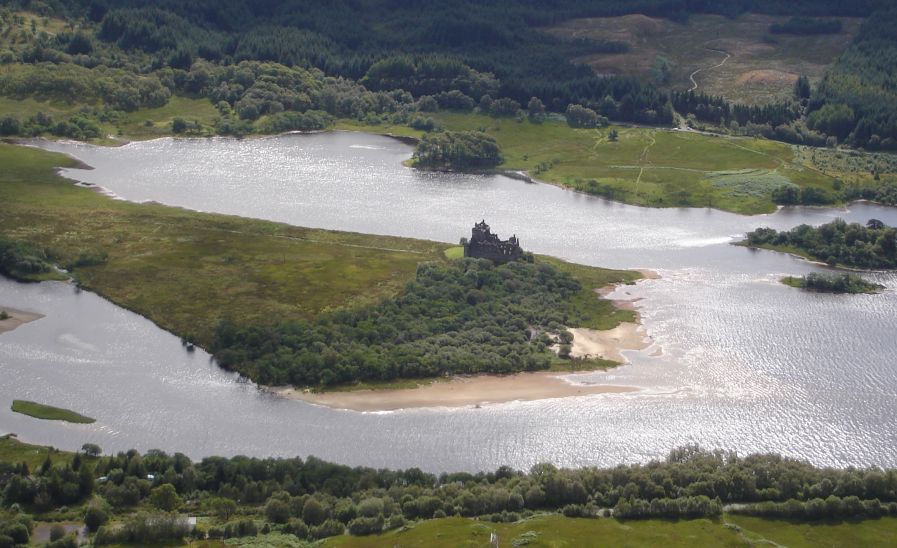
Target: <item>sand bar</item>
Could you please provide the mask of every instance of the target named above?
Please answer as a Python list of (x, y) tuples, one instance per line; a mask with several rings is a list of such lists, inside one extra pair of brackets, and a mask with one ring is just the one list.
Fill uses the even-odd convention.
[(621, 353), (622, 350), (642, 350), (651, 345), (651, 340), (644, 332), (639, 324), (630, 322), (623, 322), (613, 329), (607, 330), (598, 330), (583, 328), (574, 328), (568, 329), (573, 335), (571, 354), (574, 358), (603, 358), (623, 363), (628, 362)]
[(272, 388), (274, 392), (282, 396), (328, 407), (358, 411), (388, 411), (401, 409), (431, 407), (465, 407), (517, 401), (527, 401), (606, 393), (619, 393), (637, 391), (632, 387), (589, 384), (575, 384), (565, 379), (575, 380), (577, 376), (554, 372), (534, 372), (509, 375), (483, 375), (468, 377), (457, 377), (447, 382), (437, 382), (411, 389), (365, 390), (342, 392), (311, 393), (291, 388)]
[(7, 307), (0, 305), (0, 311), (5, 311), (10, 317), (4, 320), (0, 320), (0, 333), (4, 333), (15, 329), (21, 325), (37, 320), (45, 316), (37, 313), (23, 311)]

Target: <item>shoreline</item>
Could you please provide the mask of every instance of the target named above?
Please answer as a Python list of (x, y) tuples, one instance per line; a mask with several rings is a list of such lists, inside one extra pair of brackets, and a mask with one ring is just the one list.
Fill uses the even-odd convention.
[[(373, 389), (317, 393), (288, 386), (262, 388), (282, 398), (297, 400), (334, 409), (362, 412), (382, 412), (406, 409), (478, 407), (517, 401), (531, 401), (601, 394), (615, 394), (641, 391), (637, 387), (608, 385), (589, 382), (578, 382), (583, 376), (602, 371), (598, 369), (593, 371), (569, 372), (548, 371), (524, 372), (507, 375), (490, 374), (455, 376), (445, 382), (434, 382), (413, 388)], [(644, 350), (652, 345), (653, 341), (643, 328), (638, 313), (635, 309), (636, 300), (611, 300), (616, 308), (635, 311), (635, 322), (622, 322), (610, 330), (596, 330), (585, 328), (570, 328), (573, 338), (571, 356), (575, 358), (601, 358), (615, 361), (622, 365), (629, 363), (622, 352), (628, 350)], [(617, 289), (619, 283), (595, 289), (595, 294), (601, 298)], [(647, 270), (639, 270), (644, 279), (660, 279), (660, 274)]]
[(0, 320), (0, 334), (12, 331), (24, 324), (32, 322), (45, 317), (44, 315), (37, 313), (29, 312), (7, 307), (0, 306), (0, 311), (5, 311), (10, 317), (4, 320)]
[(518, 401), (530, 401), (599, 394), (625, 393), (639, 391), (634, 387), (579, 383), (571, 382), (578, 376), (592, 372), (566, 373), (540, 371), (518, 373), (510, 375), (494, 375), (458, 376), (446, 382), (437, 382), (408, 389), (367, 390), (317, 393), (308, 392), (290, 387), (268, 387), (269, 391), (281, 397), (330, 408), (362, 412), (378, 412), (425, 408), (453, 408), (474, 407)]

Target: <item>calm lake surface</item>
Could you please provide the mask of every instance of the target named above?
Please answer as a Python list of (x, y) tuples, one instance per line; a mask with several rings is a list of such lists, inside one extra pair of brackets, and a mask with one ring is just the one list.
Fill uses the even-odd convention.
[[(202, 350), (189, 355), (174, 336), (94, 295), (61, 283), (26, 285), (0, 280), (0, 305), (40, 312), (47, 317), (0, 336), (0, 430), (18, 433), (24, 440), (70, 448), (93, 441), (107, 450), (160, 448), (192, 455), (315, 456), (348, 464), (393, 467), (417, 466), (430, 471), (493, 469), (505, 463), (522, 469), (543, 460), (566, 466), (647, 461), (686, 443), (745, 452), (774, 451), (825, 465), (897, 465), (897, 274), (870, 275), (889, 289), (881, 295), (842, 296), (805, 293), (776, 283), (781, 275), (806, 273), (820, 268), (783, 254), (753, 251), (728, 244), (759, 225), (786, 229), (801, 223), (819, 224), (838, 217), (862, 223), (873, 217), (897, 225), (897, 210), (858, 203), (845, 210), (795, 208), (764, 216), (747, 217), (705, 209), (649, 209), (623, 205), (542, 184), (526, 183), (500, 176), (419, 173), (400, 164), (411, 155), (411, 147), (387, 138), (355, 133), (332, 133), (257, 139), (156, 140), (112, 149), (72, 143), (39, 143), (44, 148), (65, 152), (93, 166), (95, 170), (64, 170), (68, 177), (102, 186), (122, 198), (281, 221), (297, 225), (455, 242), (484, 217), (503, 238), (515, 232), (525, 248), (585, 264), (657, 270), (663, 278), (620, 288), (612, 298), (636, 299), (653, 347), (627, 354), (633, 364), (584, 377), (590, 382), (640, 387), (641, 392), (494, 405), (481, 408), (408, 410), (384, 413), (337, 411), (277, 398), (217, 368)], [(93, 425), (38, 421), (9, 411), (10, 400), (31, 399), (73, 409), (98, 419)]]

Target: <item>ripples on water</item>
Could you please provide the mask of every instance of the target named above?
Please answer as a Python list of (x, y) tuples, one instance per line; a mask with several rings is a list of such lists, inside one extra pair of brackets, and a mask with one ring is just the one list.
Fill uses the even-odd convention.
[(897, 275), (874, 274), (889, 290), (882, 295), (838, 296), (805, 293), (776, 283), (780, 275), (808, 273), (819, 268), (785, 255), (730, 246), (728, 241), (762, 224), (782, 229), (804, 222), (818, 224), (839, 216), (862, 223), (872, 216), (897, 225), (896, 210), (859, 204), (847, 210), (791, 209), (753, 218), (704, 209), (651, 209), (628, 206), (542, 184), (529, 184), (503, 177), (419, 173), (401, 166), (412, 149), (393, 140), (364, 134), (336, 133), (246, 140), (159, 140), (111, 149), (78, 144), (43, 143), (43, 147), (68, 153), (97, 168), (92, 171), (66, 170), (67, 176), (102, 186), (128, 200), (152, 200), (196, 209), (271, 219), (306, 226), (452, 241), (466, 235), (473, 222), (484, 217), (502, 236), (515, 232), (528, 249), (587, 264), (658, 270), (664, 278), (621, 288), (611, 297), (636, 300), (655, 346), (629, 355), (632, 365), (588, 376), (589, 381), (643, 387), (643, 392), (494, 405), (478, 409), (436, 409), (367, 414), (326, 409), (271, 396), (215, 367), (204, 353), (187, 354), (175, 337), (89, 293), (76, 294), (65, 284), (22, 285), (0, 282), (0, 304), (43, 312), (47, 317), (0, 336), (0, 366), (2, 399), (27, 398), (72, 408), (98, 419), (92, 426), (49, 423), (0, 410), (0, 429), (19, 433), (29, 440), (72, 448), (92, 440), (108, 450), (155, 447), (192, 454), (313, 455), (345, 463), (397, 467), (418, 466), (429, 470), (490, 469), (506, 463), (522, 469), (542, 460), (568, 466), (646, 461), (686, 442), (747, 452), (774, 451), (826, 465), (897, 465), (897, 378), (895, 328)]

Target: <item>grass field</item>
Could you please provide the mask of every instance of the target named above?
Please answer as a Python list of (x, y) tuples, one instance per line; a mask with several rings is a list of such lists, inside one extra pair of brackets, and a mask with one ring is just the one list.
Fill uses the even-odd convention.
[(14, 400), (11, 407), (12, 411), (30, 416), (38, 419), (47, 420), (56, 420), (81, 424), (87, 424), (94, 423), (95, 419), (81, 415), (73, 411), (29, 401), (23, 400)]
[[(772, 189), (786, 182), (827, 189), (833, 188), (834, 179), (795, 159), (794, 147), (783, 143), (761, 139), (718, 137), (695, 133), (646, 128), (620, 127), (596, 129), (573, 129), (557, 119), (538, 124), (479, 115), (443, 112), (433, 116), (448, 130), (483, 130), (496, 138), (506, 159), (501, 168), (526, 171), (538, 179), (632, 204), (655, 207), (709, 207), (747, 214), (765, 213), (776, 210), (771, 198)], [(367, 130), (389, 134), (394, 128), (373, 125)], [(609, 140), (610, 129), (616, 129), (620, 135), (616, 141)]]
[(808, 36), (784, 35), (767, 35), (770, 24), (784, 21), (788, 18), (754, 14), (744, 14), (733, 20), (719, 15), (692, 15), (686, 24), (639, 15), (603, 18), (589, 18), (569, 20), (548, 30), (555, 35), (567, 38), (586, 38), (624, 42), (631, 46), (628, 52), (617, 54), (596, 54), (577, 60), (589, 65), (598, 73), (649, 77), (657, 56), (663, 56), (669, 61), (671, 70), (669, 84), (672, 89), (685, 90), (694, 87), (690, 76), (700, 69), (694, 77), (698, 90), (746, 104), (760, 104), (780, 101), (791, 97), (794, 82), (799, 75), (806, 75), (813, 83), (817, 82), (839, 54), (844, 51), (858, 30), (862, 20), (855, 18), (840, 18), (844, 27), (839, 34)]
[(590, 547), (626, 547), (663, 546), (667, 548), (702, 546), (725, 547), (767, 545), (796, 548), (821, 546), (848, 547), (892, 545), (897, 531), (897, 519), (893, 518), (855, 522), (823, 523), (793, 523), (785, 521), (727, 515), (721, 522), (703, 519), (674, 521), (664, 520), (642, 520), (621, 522), (610, 519), (565, 518), (557, 515), (544, 515), (510, 524), (496, 524), (461, 518), (450, 518), (421, 522), (407, 529), (372, 537), (361, 538), (344, 536), (326, 540), (323, 546), (343, 548), (487, 547), (493, 530), (499, 537), (499, 546), (522, 546), (559, 548)]
[(37, 469), (46, 459), (49, 453), (52, 463), (67, 462), (73, 458), (73, 453), (58, 450), (48, 447), (23, 443), (11, 436), (0, 436), (0, 463), (12, 464), (13, 465), (24, 462), (28, 465), (31, 470)]
[[(167, 330), (206, 347), (211, 342), (215, 326), (226, 317), (238, 323), (268, 323), (290, 318), (310, 318), (321, 311), (346, 306), (369, 304), (398, 292), (415, 274), (419, 262), (446, 261), (445, 250), (456, 246), (420, 240), (310, 229), (245, 218), (201, 213), (153, 204), (136, 204), (112, 199), (84, 188), (77, 187), (54, 173), (54, 167), (73, 164), (66, 156), (29, 148), (0, 143), (0, 237), (30, 242), (48, 248), (63, 264), (83, 254), (108, 257), (97, 265), (77, 267), (75, 274), (81, 285), (145, 316)], [(542, 257), (583, 281), (583, 293), (576, 299), (576, 312), (584, 327), (612, 327), (631, 318), (631, 311), (616, 311), (608, 300), (599, 300), (591, 290), (615, 280), (631, 281), (639, 277), (637, 273), (577, 266)]]
[(373, 302), (400, 289), (415, 273), (419, 261), (444, 260), (443, 251), (448, 245), (416, 240), (316, 230), (230, 216), (203, 214), (176, 208), (116, 201), (73, 184), (54, 174), (54, 166), (72, 164), (65, 156), (23, 147), (0, 144), (0, 236), (24, 240), (47, 247), (63, 258), (73, 259), (83, 252), (108, 252), (106, 264), (78, 268), (77, 275), (82, 285), (146, 316), (164, 328), (202, 344), (208, 344), (217, 321), (226, 316), (238, 322), (269, 321), (291, 317), (309, 317), (326, 308)]

